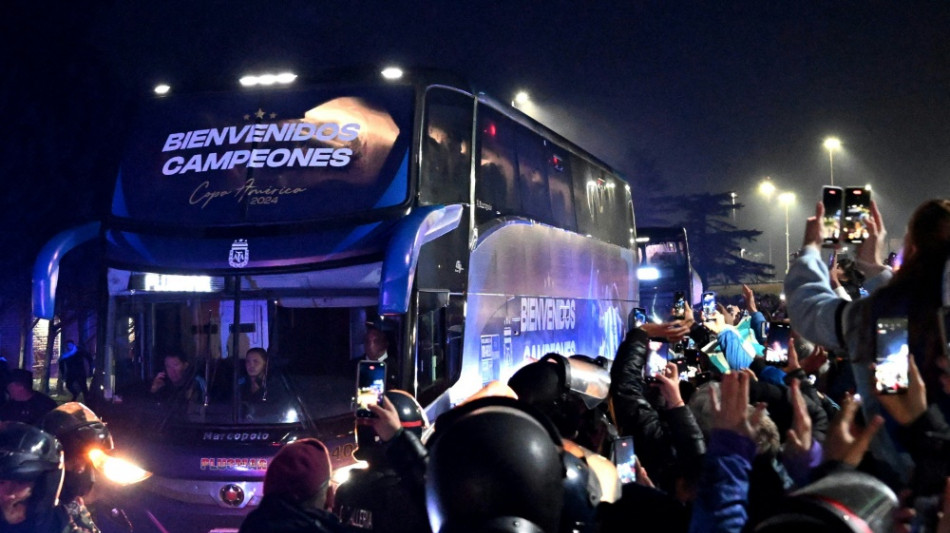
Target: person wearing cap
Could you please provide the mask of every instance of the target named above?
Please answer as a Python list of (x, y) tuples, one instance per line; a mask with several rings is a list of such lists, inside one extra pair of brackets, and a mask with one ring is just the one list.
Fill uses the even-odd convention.
[(57, 407), (57, 403), (51, 397), (32, 389), (33, 375), (28, 369), (13, 369), (10, 374), (6, 387), (9, 400), (0, 407), (0, 421), (15, 421), (27, 424), (34, 425), (47, 413)]
[(332, 502), (330, 483), (332, 469), (327, 448), (320, 440), (307, 438), (292, 442), (283, 447), (272, 459), (265, 474), (261, 504), (246, 517), (240, 528), (240, 533), (329, 533), (355, 531), (343, 525), (327, 510)]

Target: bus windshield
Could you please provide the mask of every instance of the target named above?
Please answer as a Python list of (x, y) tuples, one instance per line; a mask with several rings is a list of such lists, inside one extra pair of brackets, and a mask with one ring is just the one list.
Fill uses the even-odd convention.
[[(244, 277), (241, 291), (224, 288), (235, 283), (223, 277), (178, 276), (186, 285), (171, 287), (174, 276), (162, 276), (169, 292), (154, 283), (145, 290), (129, 290), (113, 296), (110, 311), (113, 374), (107, 377), (104, 393), (111, 417), (139, 427), (158, 431), (181, 425), (219, 426), (301, 424), (305, 421), (351, 415), (358, 359), (362, 356), (366, 319), (374, 316), (375, 297), (355, 287), (348, 295), (290, 287), (290, 280), (312, 279), (305, 274)], [(135, 273), (128, 276), (130, 286), (142, 285)]]

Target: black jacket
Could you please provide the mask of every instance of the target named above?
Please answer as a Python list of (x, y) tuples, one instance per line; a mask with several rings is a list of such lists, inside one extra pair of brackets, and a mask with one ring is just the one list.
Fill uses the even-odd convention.
[(688, 407), (684, 406), (659, 412), (648, 399), (646, 385), (643, 379), (643, 371), (648, 353), (648, 334), (636, 327), (628, 332), (624, 341), (619, 347), (611, 369), (610, 399), (620, 434), (633, 436), (636, 454), (657, 486), (668, 491), (672, 490), (677, 476), (681, 473), (697, 472), (706, 448), (702, 432)]
[(250, 513), (241, 525), (239, 533), (345, 533), (359, 531), (342, 525), (335, 516), (326, 511), (314, 509), (308, 509), (278, 495), (270, 495), (263, 498), (259, 507)]
[(384, 533), (411, 533), (428, 531), (429, 527), (425, 503), (425, 483), (426, 451), (417, 438), (411, 432), (402, 430), (392, 440), (384, 445), (383, 453), (374, 453), (369, 459), (370, 465), (367, 469), (353, 471), (350, 478), (338, 488), (335, 500), (335, 511), (345, 523), (356, 525)]

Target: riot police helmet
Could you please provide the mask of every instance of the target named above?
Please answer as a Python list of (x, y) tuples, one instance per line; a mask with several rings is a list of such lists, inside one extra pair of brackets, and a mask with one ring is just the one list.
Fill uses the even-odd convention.
[(400, 390), (388, 390), (384, 394), (390, 401), (396, 409), (402, 428), (412, 433), (421, 438), (423, 432), (429, 425), (428, 419), (424, 410), (415, 398), (407, 392)]
[(41, 428), (53, 435), (61, 442), (67, 464), (71, 461), (79, 461), (66, 470), (60, 498), (67, 503), (78, 497), (85, 496), (91, 491), (96, 481), (95, 467), (89, 456), (91, 450), (96, 449), (106, 452), (115, 448), (111, 434), (106, 426), (91, 409), (78, 402), (68, 402), (45, 414), (40, 423)]
[(0, 479), (6, 480), (30, 482), (34, 484), (31, 496), (27, 504), (27, 515), (36, 517), (49, 514), (59, 503), (59, 496), (64, 474), (64, 468), (62, 447), (55, 437), (33, 426), (18, 422), (8, 422), (0, 425)]
[(83, 455), (93, 448), (109, 451), (114, 448), (112, 436), (106, 425), (91, 409), (79, 402), (70, 402), (59, 406), (45, 415), (41, 420), (40, 427), (45, 431), (53, 435), (61, 442), (66, 458), (73, 458)]
[(432, 436), (426, 479), (426, 498), (430, 524), (434, 533), (533, 532), (554, 533), (558, 531), (563, 507), (565, 468), (562, 458), (561, 441), (555, 428), (518, 401), (508, 398), (484, 398), (466, 404), (441, 416), (436, 424), (436, 433)]

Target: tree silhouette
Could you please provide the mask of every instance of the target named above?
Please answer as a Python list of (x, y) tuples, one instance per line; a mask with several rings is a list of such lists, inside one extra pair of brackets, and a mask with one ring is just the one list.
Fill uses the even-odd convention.
[(708, 287), (712, 283), (737, 283), (765, 281), (773, 276), (774, 266), (746, 259), (741, 256), (742, 241), (755, 241), (762, 232), (758, 230), (740, 230), (728, 220), (734, 211), (745, 207), (740, 203), (733, 204), (730, 193), (703, 193), (668, 196), (657, 199), (651, 212), (652, 218), (662, 219), (665, 225), (686, 227), (692, 263), (704, 285)]

